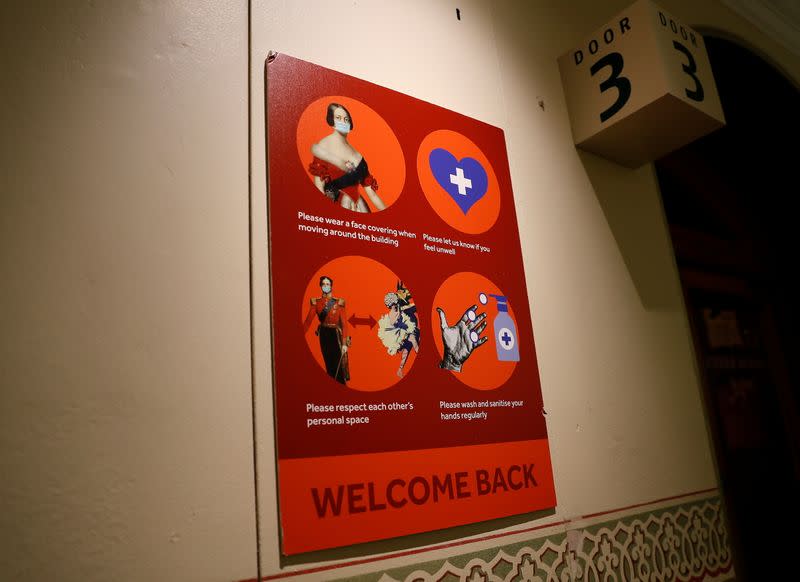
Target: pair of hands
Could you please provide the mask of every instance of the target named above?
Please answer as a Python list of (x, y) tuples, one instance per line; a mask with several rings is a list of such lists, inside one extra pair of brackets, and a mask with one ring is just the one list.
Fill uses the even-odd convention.
[(444, 310), (438, 307), (436, 308), (439, 315), (444, 351), (444, 356), (439, 365), (440, 368), (460, 372), (464, 363), (470, 356), (474, 350), (482, 345), (487, 341), (488, 337), (480, 337), (486, 326), (485, 313), (477, 314), (477, 305), (471, 305), (453, 327), (448, 324)]

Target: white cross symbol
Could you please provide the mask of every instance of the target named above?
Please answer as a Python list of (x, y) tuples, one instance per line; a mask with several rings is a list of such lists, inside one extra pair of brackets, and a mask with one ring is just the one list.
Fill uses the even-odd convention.
[(458, 193), (461, 195), (467, 195), (466, 189), (472, 187), (472, 181), (464, 176), (463, 168), (456, 167), (456, 175), (450, 175), (450, 182), (458, 186)]

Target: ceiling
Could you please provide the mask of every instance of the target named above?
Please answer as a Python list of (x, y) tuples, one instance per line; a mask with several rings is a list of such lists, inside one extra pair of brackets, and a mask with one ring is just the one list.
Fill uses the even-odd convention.
[(800, 1), (796, 0), (722, 0), (723, 3), (774, 39), (796, 55), (800, 57)]

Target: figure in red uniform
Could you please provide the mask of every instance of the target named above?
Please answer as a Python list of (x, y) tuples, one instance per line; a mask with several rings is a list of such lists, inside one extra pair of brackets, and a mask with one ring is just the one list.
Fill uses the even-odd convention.
[(320, 347), (327, 373), (337, 381), (343, 384), (350, 379), (348, 358), (347, 354), (351, 339), (346, 333), (345, 299), (333, 297), (332, 290), (333, 281), (330, 277), (322, 276), (319, 281), (322, 294), (318, 297), (311, 298), (309, 310), (304, 323), (304, 331), (308, 330), (316, 315), (318, 323), (316, 334), (319, 338)]

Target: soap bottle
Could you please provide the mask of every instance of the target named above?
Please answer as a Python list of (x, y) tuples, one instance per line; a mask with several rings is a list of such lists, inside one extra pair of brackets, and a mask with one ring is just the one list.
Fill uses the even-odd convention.
[(494, 334), (498, 361), (519, 361), (519, 348), (516, 328), (513, 320), (508, 312), (508, 300), (506, 296), (490, 294), (496, 300), (497, 304), (498, 313), (493, 322)]

